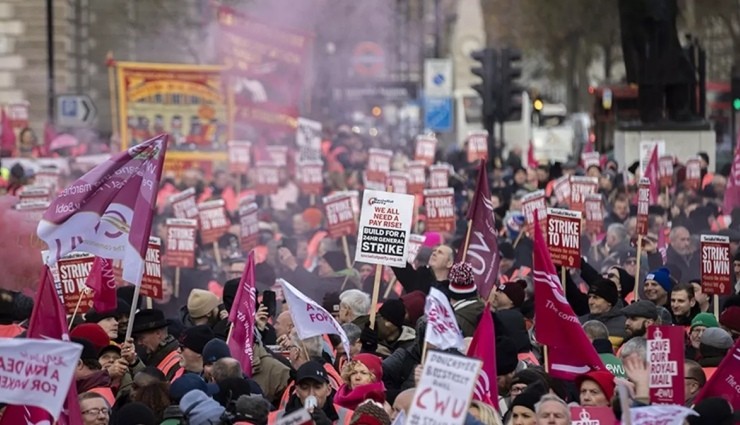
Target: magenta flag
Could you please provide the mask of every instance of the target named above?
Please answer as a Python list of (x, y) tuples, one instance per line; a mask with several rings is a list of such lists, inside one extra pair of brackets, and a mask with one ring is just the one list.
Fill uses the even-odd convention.
[(38, 237), (48, 244), (49, 252), (49, 262), (54, 262), (63, 256), (74, 251), (88, 252), (103, 258), (123, 260), (123, 280), (139, 286), (144, 270), (144, 261), (148, 245), (152, 220), (167, 143), (167, 135), (160, 135), (113, 156), (106, 162), (97, 166), (59, 193), (44, 214), (37, 228)]
[(475, 331), (467, 353), (469, 357), (476, 358), (483, 362), (474, 391), (474, 399), (485, 403), (499, 410), (496, 359), (496, 338), (493, 319), (487, 302), (479, 324)]
[(712, 376), (708, 380), (705, 385), (695, 398), (694, 404), (698, 404), (701, 400), (711, 397), (721, 397), (727, 400), (732, 406), (734, 411), (740, 410), (740, 391), (736, 390), (740, 387), (740, 339), (738, 339), (722, 360)]
[(230, 349), (231, 355), (239, 361), (245, 374), (250, 377), (252, 376), (253, 343), (254, 339), (254, 329), (256, 305), (256, 291), (254, 270), (255, 266), (254, 251), (250, 251), (245, 269), (242, 275), (229, 316), (229, 320), (232, 325), (232, 330), (227, 342)]
[(15, 134), (11, 125), (10, 120), (7, 115), (4, 109), (0, 114), (0, 147), (4, 150), (10, 151), (12, 156), (16, 149), (16, 139)]
[[(65, 311), (57, 294), (50, 269), (44, 265), (42, 276), (34, 302), (34, 306), (27, 331), (27, 338), (46, 339), (53, 339), (69, 341)], [(9, 405), (0, 420), (0, 425), (34, 424), (49, 423), (54, 423), (53, 419), (49, 413), (41, 408), (31, 406)], [(74, 380), (69, 388), (62, 412), (56, 423), (60, 425), (83, 425), (76, 389)]]
[(478, 291), (483, 299), (487, 299), (498, 277), (500, 258), (494, 218), (494, 214), (484, 160), (480, 163), (475, 193), (467, 214), (470, 238), (466, 250), (464, 246), (458, 250), (456, 262), (468, 262), (472, 266)]
[(650, 183), (650, 205), (654, 205), (658, 204), (659, 186), (659, 175), (658, 148), (656, 144), (652, 151), (648, 162), (645, 169), (645, 177), (649, 179)]
[(740, 207), (740, 137), (739, 137), (732, 165), (730, 174), (728, 177), (723, 206), (723, 214), (730, 215), (734, 208)]
[[(534, 226), (533, 273), (535, 292), (535, 332), (537, 341), (548, 347), (548, 354), (549, 374), (556, 378), (571, 380), (577, 376), (592, 370), (606, 370), (603, 363), (584, 332), (582, 327), (566, 298), (542, 234), (541, 226)], [(535, 221), (538, 214), (535, 210)]]
[(95, 257), (93, 264), (85, 284), (94, 291), (93, 298), (93, 307), (96, 312), (106, 312), (116, 310), (117, 306), (117, 302), (116, 283), (111, 260), (99, 257)]

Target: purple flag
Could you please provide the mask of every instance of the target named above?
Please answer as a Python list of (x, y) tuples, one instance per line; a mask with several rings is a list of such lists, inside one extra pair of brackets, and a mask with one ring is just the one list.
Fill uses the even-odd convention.
[[(730, 215), (733, 209), (740, 206), (740, 143), (738, 143), (735, 153), (734, 159), (731, 167), (731, 171), (728, 177), (723, 206), (723, 214)], [(740, 142), (740, 137), (738, 137), (738, 142)]]
[(46, 242), (49, 248), (49, 261), (53, 262), (73, 251), (88, 252), (100, 257), (121, 260), (123, 264), (123, 280), (139, 286), (144, 270), (144, 261), (148, 245), (152, 219), (167, 143), (167, 135), (160, 135), (118, 154), (91, 170), (60, 193), (44, 214), (37, 230), (39, 238)]
[(478, 291), (483, 299), (487, 299), (498, 277), (498, 273), (500, 258), (494, 219), (494, 214), (488, 182), (487, 174), (484, 161), (481, 160), (475, 193), (467, 214), (470, 238), (466, 250), (464, 246), (458, 250), (456, 262), (468, 262), (472, 266)]
[(93, 302), (93, 307), (96, 312), (106, 312), (116, 310), (117, 306), (117, 300), (116, 283), (111, 260), (99, 257), (95, 257), (92, 267), (85, 283), (85, 285), (94, 291)]
[(229, 316), (229, 320), (233, 326), (227, 342), (232, 356), (239, 361), (242, 367), (242, 371), (248, 376), (252, 376), (253, 343), (254, 339), (254, 329), (256, 305), (256, 294), (254, 268), (255, 266), (254, 251), (250, 251), (245, 269), (241, 278)]

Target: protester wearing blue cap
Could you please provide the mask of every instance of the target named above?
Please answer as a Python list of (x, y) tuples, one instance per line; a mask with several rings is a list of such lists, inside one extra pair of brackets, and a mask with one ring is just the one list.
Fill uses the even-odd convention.
[(671, 292), (673, 285), (670, 275), (670, 271), (666, 268), (659, 268), (646, 275), (645, 280), (645, 285), (644, 290), (646, 298), (658, 306), (669, 307), (669, 293)]

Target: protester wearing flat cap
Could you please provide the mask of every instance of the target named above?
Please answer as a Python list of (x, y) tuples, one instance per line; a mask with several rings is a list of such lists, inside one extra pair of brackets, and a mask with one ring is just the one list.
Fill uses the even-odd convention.
[(167, 328), (169, 324), (162, 311), (155, 309), (145, 309), (137, 312), (134, 318), (134, 323), (132, 329), (132, 333), (135, 343), (145, 354), (145, 358), (141, 359), (146, 365), (155, 367), (163, 373), (168, 381), (172, 381), (175, 376), (181, 368), (180, 364), (179, 343), (173, 336), (169, 335)]
[(311, 396), (313, 406), (308, 409), (315, 423), (336, 423), (341, 424), (348, 423), (352, 415), (352, 411), (334, 404), (331, 396), (332, 392), (328, 375), (323, 366), (318, 362), (311, 360), (300, 366), (296, 372), (295, 377), (296, 386), (294, 394), (289, 397), (284, 409), (271, 412), (268, 417), (268, 423), (275, 423), (282, 417), (306, 406), (306, 400)]
[(651, 325), (658, 324), (658, 308), (652, 302), (645, 300), (640, 300), (620, 310), (625, 317), (625, 334), (626, 338), (641, 337), (646, 337), (647, 327)]
[(657, 306), (669, 308), (670, 306), (670, 302), (669, 295), (673, 287), (673, 283), (670, 272), (668, 268), (662, 267), (647, 274), (644, 281), (645, 282), (644, 289), (646, 299), (652, 302)]
[(414, 345), (416, 337), (416, 333), (413, 328), (404, 325), (405, 321), (406, 311), (405, 307), (402, 301), (398, 299), (391, 299), (385, 301), (378, 311), (376, 317), (375, 329), (378, 337), (378, 345), (377, 354), (382, 357), (388, 357), (396, 350), (400, 348), (409, 349)]
[(478, 294), (478, 290), (475, 281), (472, 267), (468, 262), (454, 263), (448, 275), (449, 281), (449, 294), (450, 302), (455, 314), (455, 317), (464, 337), (472, 337), (479, 322), (480, 317), (485, 308), (485, 304)]
[(620, 294), (614, 282), (608, 279), (603, 278), (599, 278), (590, 284), (588, 295), (588, 301), (589, 313), (578, 318), (582, 324), (588, 321), (596, 320), (606, 325), (613, 345), (619, 346), (626, 335), (625, 330), (625, 322), (626, 318), (620, 308)]
[(204, 361), (202, 354), (206, 344), (215, 338), (214, 331), (207, 325), (198, 325), (193, 327), (186, 329), (181, 336), (179, 341), (180, 357), (179, 363), (185, 372), (198, 374), (202, 374)]
[(717, 327), (706, 329), (701, 336), (700, 349), (701, 358), (698, 362), (703, 367), (708, 379), (712, 376), (717, 367), (734, 343), (731, 335), (723, 329)]

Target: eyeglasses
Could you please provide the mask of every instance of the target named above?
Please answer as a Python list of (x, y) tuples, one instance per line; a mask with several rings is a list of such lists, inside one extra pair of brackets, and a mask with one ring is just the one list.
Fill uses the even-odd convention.
[(110, 416), (111, 411), (107, 408), (92, 408), (81, 412), (83, 415), (96, 416), (103, 414), (106, 416)]

